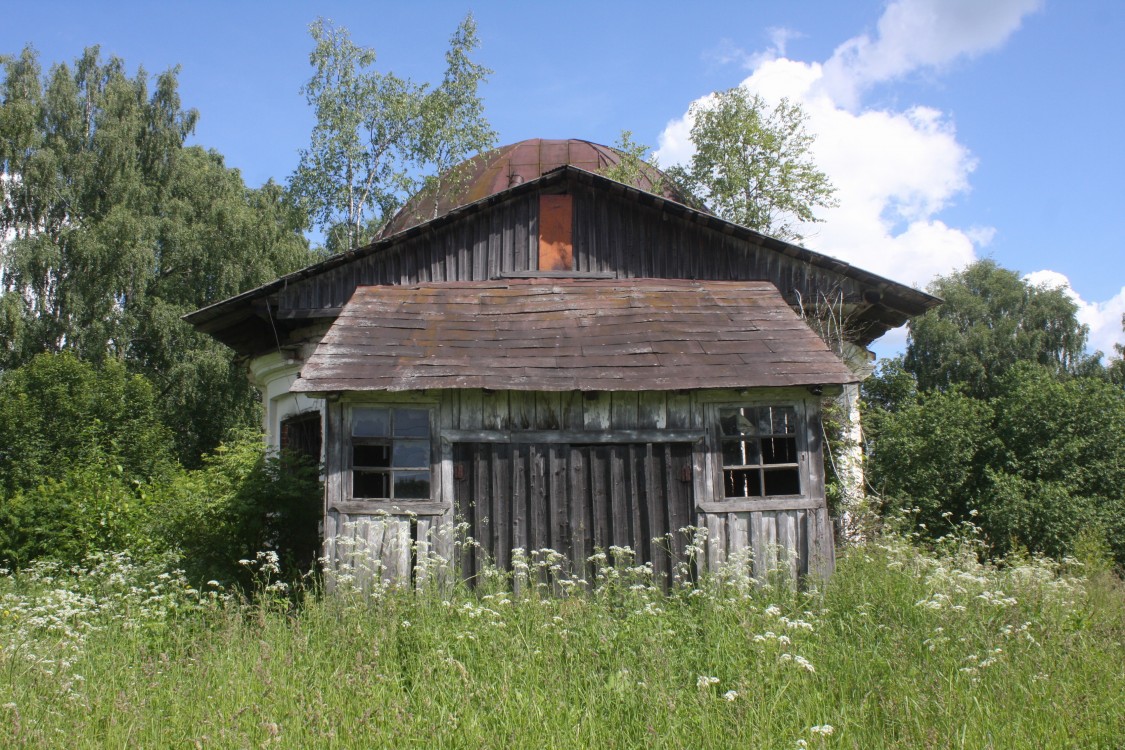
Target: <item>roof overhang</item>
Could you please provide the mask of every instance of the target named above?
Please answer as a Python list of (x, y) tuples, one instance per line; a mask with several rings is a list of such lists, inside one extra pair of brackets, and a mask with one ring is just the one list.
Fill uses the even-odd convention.
[(291, 391), (313, 393), (442, 389), (474, 389), (556, 391), (637, 391), (842, 385), (859, 380), (788, 305), (770, 283), (632, 279), (625, 281), (587, 280), (521, 280), (359, 287), (306, 364)]

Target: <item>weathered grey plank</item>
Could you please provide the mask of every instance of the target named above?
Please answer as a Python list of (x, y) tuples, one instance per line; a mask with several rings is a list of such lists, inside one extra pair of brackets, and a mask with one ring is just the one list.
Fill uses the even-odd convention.
[(606, 430), (610, 428), (611, 396), (610, 392), (596, 392), (583, 394), (584, 402), (584, 430), (593, 432)]
[(707, 567), (712, 573), (727, 561), (727, 514), (715, 513), (708, 513), (706, 516), (708, 537), (707, 542)]

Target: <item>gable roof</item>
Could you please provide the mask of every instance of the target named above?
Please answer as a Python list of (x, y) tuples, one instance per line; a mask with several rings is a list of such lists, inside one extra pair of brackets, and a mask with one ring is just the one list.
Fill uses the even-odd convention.
[(256, 338), (273, 342), (279, 322), (271, 317), (269, 299), (290, 287), (378, 253), (387, 252), (402, 243), (416, 239), (515, 197), (536, 192), (555, 190), (571, 181), (624, 196), (691, 224), (699, 225), (851, 280), (864, 289), (865, 323), (856, 341), (865, 346), (889, 329), (900, 325), (940, 303), (939, 299), (921, 291), (863, 270), (840, 260), (776, 239), (668, 199), (572, 166), (566, 165), (531, 180), (454, 209), (436, 218), (365, 246), (336, 255), (251, 290), (200, 309), (183, 317), (191, 325), (245, 354), (252, 353), (246, 341)]
[(303, 368), (292, 392), (387, 391), (466, 388), (551, 391), (633, 391), (844, 384), (859, 380), (792, 310), (771, 283), (634, 279), (626, 281), (586, 280), (522, 280), (359, 287)]

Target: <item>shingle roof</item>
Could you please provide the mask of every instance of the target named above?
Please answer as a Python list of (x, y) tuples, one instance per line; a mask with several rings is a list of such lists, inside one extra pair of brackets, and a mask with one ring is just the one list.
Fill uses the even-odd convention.
[(824, 385), (859, 381), (785, 302), (775, 287), (767, 282), (731, 282), (652, 279), (551, 281), (523, 280), (359, 287), (308, 361), (291, 390), (296, 392), (383, 391), (467, 388), (560, 391), (622, 391)]

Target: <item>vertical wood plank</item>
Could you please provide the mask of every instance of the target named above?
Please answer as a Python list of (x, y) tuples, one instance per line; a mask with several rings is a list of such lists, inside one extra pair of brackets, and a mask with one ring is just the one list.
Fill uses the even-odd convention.
[(736, 512), (728, 515), (729, 520), (728, 527), (728, 549), (730, 554), (741, 553), (739, 556), (744, 558), (750, 554), (750, 533), (749, 529), (750, 521), (748, 512)]
[(433, 516), (419, 516), (413, 526), (414, 537), (413, 542), (413, 560), (414, 584), (416, 588), (423, 589), (428, 586), (432, 570), (433, 531)]
[[(334, 511), (325, 514), (324, 525), (324, 535), (322, 551), (322, 555), (326, 561), (326, 566), (329, 571), (336, 571), (338, 562), (336, 544), (339, 526), (339, 514)], [(329, 580), (330, 587), (334, 584), (333, 578), (330, 575)]]
[(763, 518), (764, 546), (766, 568), (769, 575), (774, 574), (778, 566), (778, 537), (777, 530), (778, 520), (776, 511), (767, 511), (762, 514)]
[(591, 521), (593, 534), (592, 545), (595, 550), (607, 551), (611, 541), (609, 536), (608, 517), (610, 512), (609, 501), (609, 472), (608, 447), (599, 445), (589, 447), (588, 453), (591, 505)]
[(627, 451), (626, 460), (627, 492), (626, 497), (630, 519), (630, 545), (635, 552), (637, 563), (651, 562), (651, 537), (648, 505), (650, 500), (646, 491), (646, 458), (648, 445), (644, 444), (630, 444), (622, 447)]
[(528, 430), (535, 428), (536, 414), (536, 394), (532, 392), (513, 391), (509, 393), (510, 415), (510, 427), (514, 430)]
[(591, 527), (590, 517), (591, 487), (585, 451), (578, 447), (568, 445), (568, 481), (567, 486), (571, 509), (569, 520), (575, 571), (578, 576), (590, 581), (587, 557), (593, 553), (589, 543)]
[(612, 429), (635, 429), (637, 425), (638, 403), (638, 393), (629, 391), (623, 392), (611, 392), (611, 419), (610, 424)]
[(583, 429), (590, 431), (603, 431), (609, 429), (610, 425), (611, 397), (609, 392), (598, 392), (593, 394), (583, 394), (584, 402), (584, 422)]
[(512, 521), (511, 544), (512, 548), (520, 548), (528, 551), (532, 542), (529, 532), (530, 515), (528, 487), (528, 466), (526, 446), (514, 445), (511, 448), (511, 464), (512, 478), (511, 487)]
[(512, 503), (511, 480), (511, 465), (515, 456), (512, 444), (495, 444), (493, 451), (493, 461), (490, 510), (490, 549), (493, 563), (502, 570), (510, 569), (511, 555), (511, 515)]
[(664, 447), (649, 443), (645, 447), (644, 478), (649, 520), (648, 533), (651, 546), (651, 559), (654, 571), (662, 586), (667, 587), (671, 580), (672, 570), (672, 539), (669, 535), (668, 508), (667, 494), (664, 490), (661, 456)]
[(760, 580), (764, 580), (766, 575), (764, 544), (763, 521), (761, 512), (750, 512), (750, 540), (753, 559), (753, 576)]
[(461, 391), (459, 419), (460, 417), (459, 429), (466, 430), (480, 430), (483, 425), (483, 409), (482, 392), (478, 389)]
[(727, 514), (713, 513), (707, 513), (705, 516), (708, 535), (706, 548), (707, 552), (707, 569), (712, 572), (716, 572), (720, 566), (726, 562), (727, 556), (726, 546), (727, 542)]
[(625, 468), (625, 457), (627, 446), (621, 445), (609, 445), (608, 454), (610, 465), (610, 515), (609, 522), (611, 543), (620, 547), (629, 547), (631, 542), (629, 527), (629, 518)]
[(533, 424), (535, 430), (557, 430), (562, 428), (562, 404), (563, 394), (558, 392), (536, 392), (535, 397), (535, 414)]
[(527, 452), (529, 483), (529, 544), (531, 549), (541, 549), (549, 546), (549, 532), (548, 501), (547, 494), (549, 490), (546, 479), (541, 447), (536, 445), (525, 445), (520, 448)]
[(573, 554), (572, 541), (569, 534), (569, 516), (572, 511), (567, 492), (567, 459), (568, 447), (560, 444), (552, 444), (546, 447), (546, 469), (548, 474), (549, 516), (552, 522), (550, 545), (555, 550), (571, 559)]
[(509, 400), (509, 391), (494, 391), (482, 393), (482, 429), (502, 430), (508, 429), (510, 423)]
[(639, 394), (638, 399), (637, 417), (636, 426), (640, 429), (665, 429), (667, 425), (667, 419), (666, 396), (665, 392), (645, 392)]
[(561, 416), (561, 425), (564, 430), (585, 430), (585, 399), (582, 393), (578, 391), (568, 391), (560, 394), (562, 415)]
[(691, 398), (689, 394), (684, 392), (668, 392), (666, 397), (667, 425), (668, 429), (691, 429)]

